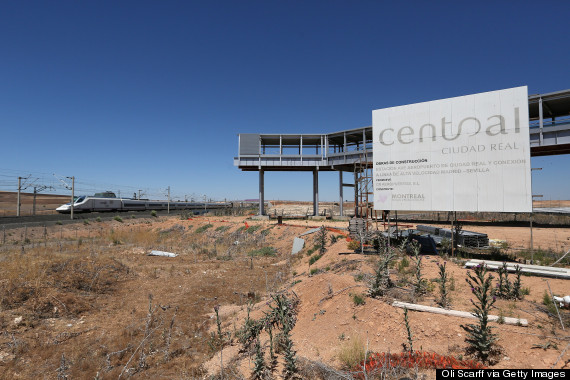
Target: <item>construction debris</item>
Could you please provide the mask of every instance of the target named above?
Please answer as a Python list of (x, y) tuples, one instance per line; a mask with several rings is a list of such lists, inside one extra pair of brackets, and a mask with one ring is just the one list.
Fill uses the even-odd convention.
[(299, 236), (303, 236), (317, 232), (320, 230), (320, 227), (316, 227), (318, 228), (314, 228), (307, 231), (299, 235)]
[(151, 256), (155, 256), (172, 257), (176, 257), (179, 255), (174, 253), (169, 252), (152, 250), (148, 255)]
[[(522, 273), (544, 277), (548, 277), (564, 279), (570, 279), (570, 269), (566, 268), (559, 268), (547, 266), (532, 265), (507, 262), (507, 272), (515, 272), (515, 267), (519, 266)], [(494, 261), (471, 259), (465, 265), (466, 268), (472, 268), (480, 264), (485, 264), (489, 270), (496, 270), (503, 266), (503, 262), (498, 261)]]
[[(465, 247), (475, 247), (480, 248), (489, 246), (489, 239), (487, 234), (480, 233), (471, 231), (461, 230), (458, 235), (458, 244)], [(435, 227), (434, 226), (418, 225), (416, 230), (427, 232), (432, 235), (442, 237), (451, 240), (453, 233), (451, 229)]]
[(293, 243), (291, 254), (295, 254), (299, 252), (304, 248), (305, 240), (297, 237), (295, 237)]
[[(391, 305), (400, 308), (406, 308), (410, 310), (430, 312), (433, 313), (446, 315), (474, 319), (478, 319), (473, 313), (462, 311), (452, 310), (448, 310), (440, 308), (408, 303), (395, 301)], [(522, 326), (528, 326), (528, 322), (526, 319), (522, 319), (509, 317), (504, 317), (493, 315), (488, 315), (488, 320), (500, 323)]]

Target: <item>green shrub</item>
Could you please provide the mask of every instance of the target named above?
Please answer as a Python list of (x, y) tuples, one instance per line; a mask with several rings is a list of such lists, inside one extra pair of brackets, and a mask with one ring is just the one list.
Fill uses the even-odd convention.
[(61, 225), (64, 223), (61, 221), (57, 221), (56, 223), (57, 225)]
[(360, 244), (358, 241), (354, 240), (351, 241), (347, 243), (347, 249), (351, 250), (356, 252), (356, 251), (360, 250)]
[(153, 210), (150, 212), (151, 217), (152, 216), (153, 217), (157, 217), (157, 211)]
[(266, 257), (271, 256), (276, 256), (277, 252), (275, 248), (270, 246), (268, 246), (255, 250), (253, 250), (248, 253), (248, 256), (262, 256)]
[(262, 228), (262, 225), (252, 225), (254, 226), (250, 226), (247, 230), (246, 229), (247, 233), (252, 234), (256, 232), (258, 230)]
[(196, 229), (195, 232), (196, 233), (201, 233), (214, 226), (211, 224), (207, 224), (202, 226), (201, 226)]
[(114, 220), (122, 223), (123, 221), (123, 219), (118, 215), (117, 214), (114, 218)]
[(320, 270), (317, 268), (313, 268), (310, 270), (310, 274), (311, 276), (319, 273)]
[(320, 254), (316, 254), (312, 256), (311, 256), (309, 260), (309, 265), (312, 265), (313, 264), (321, 258), (323, 256)]
[(363, 296), (359, 294), (353, 294), (352, 297), (353, 302), (355, 306), (359, 306), (365, 304), (365, 301), (364, 296)]
[(229, 229), (231, 227), (229, 226), (221, 226), (217, 227), (215, 231), (218, 232), (223, 232)]
[(85, 225), (89, 225), (90, 224), (89, 220), (84, 220), (83, 223)]
[(100, 217), (97, 217), (96, 220), (96, 222), (101, 222), (102, 221)]

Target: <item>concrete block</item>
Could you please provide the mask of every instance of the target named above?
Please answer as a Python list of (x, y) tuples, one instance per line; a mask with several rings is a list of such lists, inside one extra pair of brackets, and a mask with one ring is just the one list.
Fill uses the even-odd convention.
[(295, 237), (294, 240), (292, 249), (291, 253), (292, 255), (297, 253), (301, 251), (304, 248), (305, 240), (300, 238)]

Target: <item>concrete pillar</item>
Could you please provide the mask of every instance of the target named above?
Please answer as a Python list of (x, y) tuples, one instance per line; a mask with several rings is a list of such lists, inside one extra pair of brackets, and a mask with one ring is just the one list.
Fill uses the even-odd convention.
[(262, 168), (259, 172), (259, 214), (260, 216), (265, 214), (264, 209), (264, 171)]
[(318, 202), (319, 202), (318, 191), (318, 170), (314, 168), (313, 173), (313, 215), (318, 217), (319, 213)]
[(343, 209), (343, 172), (341, 171), (339, 171), (339, 202), (340, 212), (340, 216), (344, 216)]

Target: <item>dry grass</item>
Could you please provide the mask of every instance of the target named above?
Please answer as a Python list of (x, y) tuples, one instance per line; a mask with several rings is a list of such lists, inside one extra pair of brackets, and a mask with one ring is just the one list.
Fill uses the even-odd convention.
[[(44, 228), (27, 230), (29, 241), (22, 246), (21, 231), (15, 231), (9, 243), (0, 247), (0, 379), (13, 377), (17, 373), (26, 378), (56, 377), (64, 374), (72, 378), (127, 378), (135, 375), (150, 378), (195, 378), (204, 375), (200, 365), (212, 355), (208, 344), (211, 321), (208, 315), (216, 304), (245, 304), (251, 295), (257, 299), (270, 289), (277, 289), (287, 281), (287, 268), (275, 264), (280, 257), (247, 257), (247, 252), (264, 247), (266, 237), (259, 233), (238, 233), (236, 224), (217, 231), (212, 227), (197, 235), (191, 231), (202, 224), (199, 220), (190, 228), (152, 219), (154, 221), (111, 221), (79, 226), (59, 226), (48, 229), (44, 238)], [(151, 248), (179, 253), (178, 258), (150, 257), (145, 255)]]
[(351, 339), (346, 341), (342, 343), (337, 356), (339, 360), (342, 364), (344, 369), (352, 369), (360, 363), (365, 360), (366, 349), (364, 344), (362, 340), (359, 335), (354, 335)]

